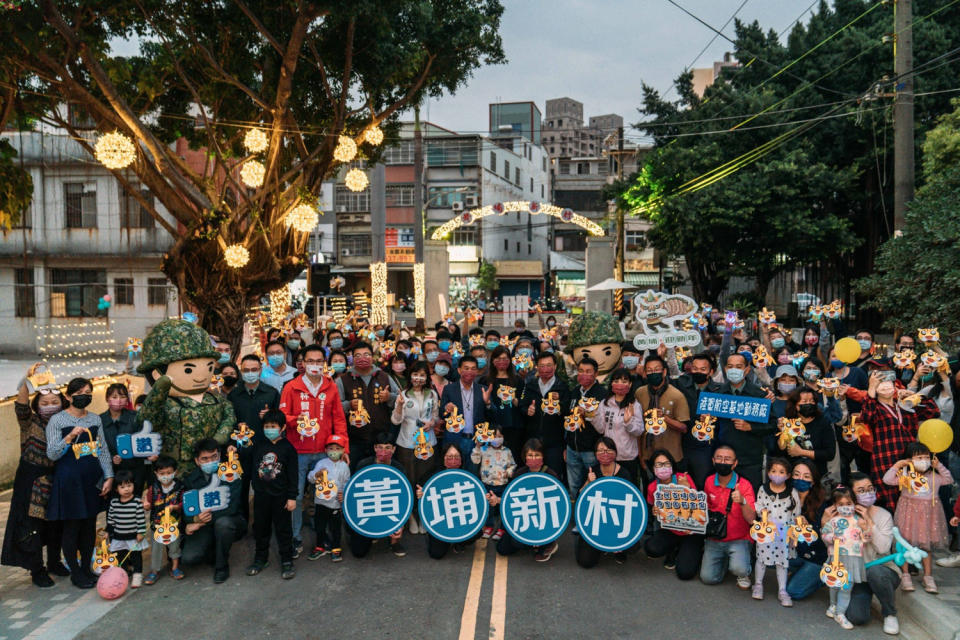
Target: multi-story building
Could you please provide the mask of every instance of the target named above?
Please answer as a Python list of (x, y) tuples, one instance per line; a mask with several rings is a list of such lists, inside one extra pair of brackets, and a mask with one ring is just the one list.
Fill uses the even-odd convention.
[(734, 58), (732, 53), (726, 51), (722, 61), (715, 61), (711, 67), (703, 68), (696, 68), (692, 70), (693, 78), (692, 77), (693, 90), (698, 96), (703, 97), (706, 88), (712, 85), (720, 76), (724, 68), (734, 68), (739, 65), (738, 61)]
[[(36, 353), (46, 345), (40, 344), (43, 335), (69, 333), (68, 326), (81, 325), (98, 314), (98, 299), (108, 293), (113, 297), (108, 320), (120, 347), (127, 336), (143, 336), (153, 325), (178, 311), (176, 291), (160, 270), (162, 255), (171, 247), (173, 239), (136, 200), (127, 194), (116, 178), (70, 137), (44, 132), (4, 133), (33, 179), (33, 199), (17, 228), (3, 232), (0, 247), (0, 315), (4, 329), (0, 338), (0, 353)], [(173, 226), (178, 223), (160, 206), (156, 209)], [(144, 188), (141, 194), (150, 201), (154, 196)]]

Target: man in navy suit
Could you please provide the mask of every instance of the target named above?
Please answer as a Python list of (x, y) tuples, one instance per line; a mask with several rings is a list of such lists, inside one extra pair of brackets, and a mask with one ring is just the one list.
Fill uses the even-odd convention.
[(444, 448), (450, 442), (456, 443), (461, 453), (464, 468), (472, 472), (475, 466), (470, 459), (474, 444), (473, 436), (475, 425), (486, 421), (486, 405), (489, 400), (488, 395), (476, 381), (478, 373), (477, 359), (469, 354), (460, 359), (458, 370), (459, 381), (445, 385), (440, 401), (445, 417), (449, 416), (455, 407), (459, 414), (463, 416), (465, 426), (460, 433), (445, 431), (443, 441)]

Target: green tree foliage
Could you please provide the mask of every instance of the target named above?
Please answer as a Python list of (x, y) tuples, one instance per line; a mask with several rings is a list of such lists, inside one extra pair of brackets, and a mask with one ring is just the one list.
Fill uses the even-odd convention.
[(497, 273), (495, 265), (489, 262), (483, 261), (478, 268), (478, 289), (488, 295), (496, 288), (496, 277)]
[(29, 173), (20, 167), (16, 160), (17, 152), (7, 139), (0, 139), (0, 229), (10, 229), (19, 223), (23, 212), (30, 204), (33, 186), (32, 179)]
[[(59, 107), (66, 101), (82, 107), (101, 132), (118, 130), (137, 141), (140, 153), (132, 169), (138, 181), (150, 189), (159, 206), (148, 210), (175, 240), (162, 269), (199, 310), (204, 327), (220, 335), (239, 336), (245, 310), (262, 295), (292, 280), (304, 268), (308, 235), (289, 229), (283, 219), (295, 205), (316, 201), (323, 180), (339, 168), (332, 155), (342, 133), (358, 141), (361, 157), (375, 160), (380, 150), (363, 142), (363, 131), (375, 122), (395, 136), (397, 113), (426, 97), (456, 91), (479, 65), (504, 62), (498, 27), (503, 8), (498, 0), (353, 0), (349, 2), (290, 0), (116, 0), (104, 2), (42, 0), (25, 4), (14, 20), (0, 20), (0, 68), (16, 77), (20, 94), (45, 98), (36, 106), (44, 121), (61, 127), (91, 150), (91, 136), (76, 129)], [(251, 190), (239, 182), (238, 163), (247, 158), (241, 139), (252, 124), (266, 129), (270, 148), (256, 158), (266, 166), (264, 186)], [(223, 247), (242, 242), (252, 255), (247, 266), (236, 271), (223, 262)], [(181, 138), (206, 152), (206, 162), (192, 163), (181, 156), (172, 143)], [(121, 39), (140, 44), (132, 56), (116, 56), (109, 44)], [(137, 198), (125, 172), (116, 173), (119, 181)], [(160, 215), (160, 206), (172, 216), (173, 224)]]

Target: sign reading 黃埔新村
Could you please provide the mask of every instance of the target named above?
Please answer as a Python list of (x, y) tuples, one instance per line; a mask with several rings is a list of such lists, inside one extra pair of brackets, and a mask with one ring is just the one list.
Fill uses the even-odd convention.
[(486, 490), (477, 477), (460, 469), (448, 469), (434, 474), (423, 488), (423, 495), (418, 504), (421, 523), (432, 536), (442, 541), (453, 543), (465, 541), (473, 537), (481, 530), (488, 516), (489, 508), (486, 497)]
[(771, 401), (765, 398), (708, 393), (701, 393), (695, 414), (705, 414), (717, 417), (732, 419), (739, 419), (749, 422), (764, 423), (769, 421)]
[(349, 527), (359, 534), (371, 538), (381, 538), (389, 536), (402, 528), (411, 514), (414, 501), (412, 487), (402, 472), (389, 465), (374, 464), (365, 467), (352, 476), (344, 490), (343, 513)]
[(548, 544), (560, 537), (566, 529), (571, 517), (571, 508), (569, 495), (564, 485), (554, 477), (546, 473), (538, 472), (530, 472), (519, 476), (508, 484), (501, 497), (501, 514), (504, 528), (516, 540), (529, 546), (540, 546)]

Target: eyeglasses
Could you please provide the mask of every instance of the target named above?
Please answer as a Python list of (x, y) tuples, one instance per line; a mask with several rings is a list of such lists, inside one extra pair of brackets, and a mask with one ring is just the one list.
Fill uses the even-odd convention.
[(42, 388), (37, 390), (40, 395), (46, 395), (51, 394), (60, 395), (61, 393), (60, 389), (56, 388)]
[(660, 468), (672, 469), (672, 465), (668, 462), (662, 462), (660, 463), (655, 463), (654, 466), (655, 469), (662, 469)]
[(309, 360), (303, 360), (304, 364), (313, 365), (321, 365), (325, 362), (321, 359), (311, 359)]
[(453, 454), (454, 455), (448, 455), (444, 456), (445, 461), (446, 460), (458, 460), (462, 458), (460, 457), (462, 456)]

